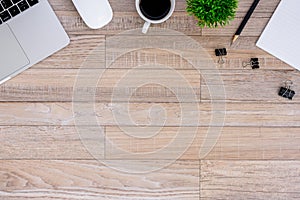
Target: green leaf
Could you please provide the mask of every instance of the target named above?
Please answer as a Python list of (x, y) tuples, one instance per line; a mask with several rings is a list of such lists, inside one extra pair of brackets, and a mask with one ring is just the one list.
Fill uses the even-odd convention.
[(186, 11), (187, 11), (189, 15), (193, 15), (198, 21), (198, 25), (201, 27), (213, 27), (224, 26), (228, 24), (230, 20), (233, 20), (235, 16), (236, 10), (238, 6), (238, 0), (187, 0), (187, 4)]

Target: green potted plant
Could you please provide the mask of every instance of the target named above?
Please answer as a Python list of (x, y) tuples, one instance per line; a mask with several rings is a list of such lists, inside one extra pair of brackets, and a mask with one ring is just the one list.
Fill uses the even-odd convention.
[(187, 6), (186, 10), (190, 15), (194, 15), (197, 19), (198, 21), (198, 25), (201, 27), (208, 27), (212, 28), (213, 27), (224, 26), (228, 24), (230, 20), (233, 20), (235, 16), (236, 10), (238, 6), (238, 0), (187, 0)]

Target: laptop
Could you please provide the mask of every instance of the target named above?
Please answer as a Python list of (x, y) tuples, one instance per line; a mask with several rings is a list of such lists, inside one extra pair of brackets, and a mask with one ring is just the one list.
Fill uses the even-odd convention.
[(69, 38), (47, 0), (0, 0), (0, 84), (6, 81), (35, 64), (68, 45), (70, 41)]

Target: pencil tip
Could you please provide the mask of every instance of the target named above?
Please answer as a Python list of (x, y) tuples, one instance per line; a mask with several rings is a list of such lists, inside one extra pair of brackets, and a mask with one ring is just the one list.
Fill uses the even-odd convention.
[(239, 35), (234, 35), (232, 40), (231, 45), (239, 38)]

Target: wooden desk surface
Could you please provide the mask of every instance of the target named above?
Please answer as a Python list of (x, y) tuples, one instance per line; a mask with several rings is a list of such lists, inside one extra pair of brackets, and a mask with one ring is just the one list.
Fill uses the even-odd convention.
[[(292, 102), (277, 96), (277, 92), (283, 81), (289, 79), (295, 82), (294, 90), (300, 92), (300, 76), (299, 72), (256, 47), (255, 43), (280, 0), (261, 1), (236, 44), (230, 48), (231, 38), (251, 4), (252, 0), (240, 0), (236, 19), (228, 27), (215, 29), (198, 28), (194, 19), (185, 13), (185, 0), (177, 0), (176, 10), (170, 20), (156, 27), (172, 29), (183, 33), (198, 41), (212, 56), (215, 62), (214, 49), (218, 47), (226, 47), (229, 53), (225, 64), (218, 67), (223, 79), (227, 97), (226, 100), (219, 99), (219, 103), (226, 103), (226, 117), (222, 134), (211, 152), (204, 159), (199, 159), (199, 149), (203, 141), (203, 135), (208, 129), (211, 112), (210, 102), (211, 98), (205, 82), (194, 70), (189, 68), (174, 55), (149, 49), (124, 56), (124, 63), (134, 63), (138, 59), (158, 59), (168, 62), (191, 82), (199, 101), (200, 125), (182, 127), (187, 136), (191, 128), (198, 127), (197, 136), (188, 150), (174, 163), (156, 172), (141, 174), (122, 173), (105, 166), (93, 158), (82, 144), (75, 128), (72, 107), (73, 86), (80, 66), (93, 49), (114, 35), (123, 31), (141, 27), (143, 23), (135, 11), (134, 0), (126, 1), (110, 0), (114, 13), (114, 18), (109, 25), (99, 30), (91, 30), (86, 27), (75, 10), (70, 0), (49, 0), (71, 39), (70, 45), (66, 48), (31, 68), (0, 87), (0, 199), (6, 200), (27, 199), (181, 199), (300, 199), (300, 99), (297, 95)], [(147, 140), (122, 137), (122, 125), (115, 123), (112, 112), (125, 102), (108, 103), (115, 82), (128, 70), (127, 64), (106, 70), (107, 78), (104, 83), (97, 86), (99, 92), (98, 113), (107, 136), (123, 149), (135, 152), (152, 151), (163, 146), (178, 129), (180, 116), (178, 110), (180, 106), (172, 92), (158, 86), (148, 85), (141, 87), (133, 97), (133, 101), (129, 104), (132, 117), (141, 125), (147, 125), (149, 121), (149, 110), (151, 106), (156, 105), (164, 109), (167, 118), (166, 125), (154, 139)], [(242, 62), (257, 56), (260, 60), (260, 70), (242, 69)], [(123, 161), (122, 155), (112, 155), (113, 159)], [(149, 160), (149, 162), (164, 162), (161, 160)], [(190, 108), (192, 113), (197, 108)]]

